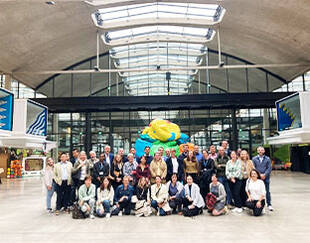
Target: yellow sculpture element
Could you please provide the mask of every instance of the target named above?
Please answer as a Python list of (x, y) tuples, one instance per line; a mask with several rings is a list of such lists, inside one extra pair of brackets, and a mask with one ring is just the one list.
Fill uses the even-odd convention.
[(170, 141), (174, 141), (180, 138), (181, 131), (180, 130), (179, 126), (166, 120), (156, 119), (149, 124), (149, 127), (147, 127), (143, 130), (142, 135), (147, 134), (150, 138), (164, 142)]

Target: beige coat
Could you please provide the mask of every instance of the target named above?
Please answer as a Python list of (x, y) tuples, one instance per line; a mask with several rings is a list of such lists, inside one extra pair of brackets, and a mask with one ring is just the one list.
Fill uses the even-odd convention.
[[(250, 173), (254, 168), (255, 170), (255, 167), (252, 161), (250, 160), (244, 161), (240, 160), (242, 164), (242, 171), (243, 179), (248, 179), (250, 175)], [(245, 172), (247, 173), (244, 173)]]
[[(61, 162), (58, 162), (54, 167), (54, 179), (57, 184), (60, 185), (62, 184), (62, 173)], [(71, 178), (72, 172), (72, 163), (68, 161), (66, 162), (68, 163), (67, 168), (68, 178), (67, 183), (68, 185), (72, 185), (72, 176)]]
[(171, 211), (171, 209), (168, 202), (168, 196), (169, 198), (167, 186), (165, 184), (161, 184), (160, 188), (157, 188), (157, 185), (155, 184), (153, 185), (152, 185), (150, 189), (151, 193), (148, 193), (148, 200), (154, 200), (158, 202), (156, 203), (164, 203), (163, 209), (165, 212), (170, 211)]
[(156, 176), (160, 176), (162, 180), (162, 183), (165, 183), (166, 180), (165, 180), (167, 173), (167, 167), (166, 163), (162, 160), (156, 162), (153, 160), (150, 165), (151, 180), (151, 184), (154, 184)]

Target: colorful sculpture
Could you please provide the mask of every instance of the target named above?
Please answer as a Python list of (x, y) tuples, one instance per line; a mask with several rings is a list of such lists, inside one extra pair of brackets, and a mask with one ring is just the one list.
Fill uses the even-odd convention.
[(179, 154), (179, 145), (185, 143), (189, 142), (189, 137), (185, 134), (181, 133), (179, 126), (167, 120), (155, 119), (149, 125), (149, 126), (144, 129), (139, 139), (137, 139), (135, 146), (137, 156), (143, 156), (145, 147), (148, 146), (151, 148), (150, 153), (153, 156), (156, 151), (158, 151), (159, 146), (165, 149), (170, 148), (175, 148), (177, 157)]

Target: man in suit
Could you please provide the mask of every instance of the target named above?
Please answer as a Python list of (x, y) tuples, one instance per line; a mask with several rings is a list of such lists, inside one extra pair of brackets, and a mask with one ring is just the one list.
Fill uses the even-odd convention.
[(96, 187), (97, 188), (100, 186), (101, 182), (101, 180), (105, 177), (109, 175), (110, 166), (109, 163), (105, 161), (105, 154), (103, 153), (101, 153), (99, 157), (99, 161), (98, 162), (94, 164), (94, 168), (93, 172), (94, 180), (93, 180)]
[(59, 215), (59, 212), (62, 207), (64, 207), (65, 211), (69, 212), (69, 209), (68, 209), (71, 192), (72, 179), (71, 175), (72, 171), (72, 163), (68, 161), (67, 160), (67, 156), (64, 152), (60, 157), (61, 161), (54, 166), (54, 180), (56, 183), (57, 200), (56, 201), (56, 215)]
[(270, 185), (270, 176), (272, 169), (271, 161), (269, 157), (265, 155), (265, 149), (261, 146), (257, 148), (258, 155), (254, 157), (252, 161), (253, 161), (255, 167), (259, 172), (262, 180), (264, 181), (266, 190), (266, 196), (268, 208), (271, 212), (272, 211), (274, 210), (271, 204)]
[[(76, 188), (77, 188), (79, 183), (79, 179), (73, 178), (72, 177), (73, 182), (72, 183), (71, 189), (71, 193), (69, 205), (72, 206), (73, 204), (76, 200)], [(74, 148), (72, 151), (72, 157), (70, 159), (71, 164), (72, 162), (72, 168), (76, 162), (77, 162), (79, 158), (80, 152), (78, 149)]]
[(72, 157), (70, 159), (71, 164), (72, 162), (72, 167), (75, 163), (76, 161), (77, 163), (80, 151), (77, 149), (73, 149), (72, 152)]
[(111, 169), (111, 166), (113, 162), (114, 156), (111, 152), (110, 154), (111, 150), (111, 147), (108, 145), (106, 145), (104, 149), (105, 159), (105, 160), (109, 165)]

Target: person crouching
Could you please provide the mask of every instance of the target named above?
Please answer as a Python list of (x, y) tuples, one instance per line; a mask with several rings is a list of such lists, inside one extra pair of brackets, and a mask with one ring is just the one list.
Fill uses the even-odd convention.
[(87, 216), (89, 215), (91, 219), (94, 219), (94, 217), (95, 199), (96, 187), (93, 183), (92, 185), (92, 177), (88, 175), (85, 177), (85, 181), (84, 184), (80, 187), (78, 192), (79, 204), (80, 207), (82, 212)]

